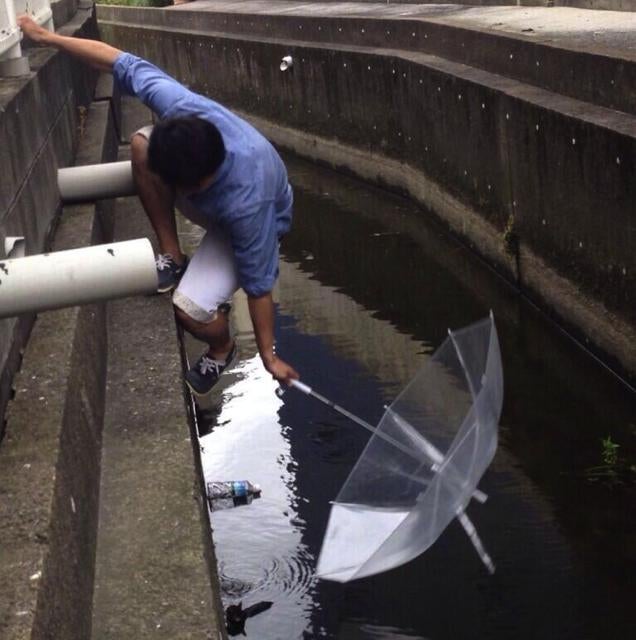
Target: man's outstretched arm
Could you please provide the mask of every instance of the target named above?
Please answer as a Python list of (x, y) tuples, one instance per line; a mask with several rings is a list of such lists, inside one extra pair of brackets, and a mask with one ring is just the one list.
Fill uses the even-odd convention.
[(100, 41), (80, 38), (63, 36), (47, 30), (41, 27), (28, 16), (19, 16), (18, 25), (29, 39), (39, 44), (55, 47), (66, 52), (101, 71), (111, 72), (116, 58), (123, 52), (118, 49)]
[(282, 383), (291, 384), (291, 380), (299, 378), (299, 374), (287, 363), (277, 357), (274, 351), (274, 306), (271, 293), (256, 297), (248, 295), (248, 303), (255, 334), (258, 349), (265, 368), (275, 379)]

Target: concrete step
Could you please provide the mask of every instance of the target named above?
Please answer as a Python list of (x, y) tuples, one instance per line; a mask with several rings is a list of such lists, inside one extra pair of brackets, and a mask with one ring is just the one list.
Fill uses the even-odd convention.
[[(110, 302), (108, 306), (108, 369), (101, 477), (100, 506), (92, 635), (97, 640), (116, 640), (220, 638), (223, 618), (217, 585), (212, 589), (210, 580), (215, 580), (216, 569), (201, 477), (196, 471), (199, 451), (195, 434), (190, 433), (184, 404), (181, 362), (170, 296), (151, 296)], [(118, 200), (115, 221), (115, 240), (123, 240), (153, 235), (137, 198)], [(125, 148), (121, 159), (128, 159)]]
[[(0, 637), (4, 640), (124, 638), (217, 639), (224, 637), (221, 606), (212, 584), (216, 573), (195, 437), (191, 440), (181, 381), (181, 359), (170, 302), (165, 298), (153, 297), (106, 304), (95, 304), (39, 314), (25, 350), (21, 370), (14, 380), (15, 395), (7, 410), (6, 432), (0, 447)], [(114, 201), (64, 207), (52, 247), (55, 251), (112, 241)], [(103, 83), (100, 101), (93, 102), (82, 121), (83, 131), (76, 164), (89, 164), (115, 160), (118, 144), (111, 98)], [(118, 240), (150, 234), (136, 200), (129, 199), (118, 207)]]
[[(44, 313), (38, 317), (26, 347), (20, 372), (14, 379), (15, 397), (7, 409), (7, 427), (0, 451), (0, 636), (5, 640), (57, 638), (88, 639), (90, 635), (98, 504), (106, 358), (106, 309), (104, 303)], [(98, 205), (76, 205), (64, 208), (52, 247), (56, 251), (108, 242), (112, 239), (112, 203), (103, 202)], [(85, 128), (77, 162), (93, 163), (108, 159), (107, 150), (113, 148), (114, 131), (108, 104), (96, 103), (89, 108), (84, 123)]]
[[(312, 43), (335, 47), (348, 46), (427, 53), (478, 68), (584, 101), (636, 114), (636, 43), (633, 37), (636, 27), (636, 13), (596, 11), (563, 7), (468, 7), (460, 5), (434, 5), (322, 2), (302, 3), (253, 0), (238, 3), (203, 0), (169, 10), (170, 27), (184, 31), (242, 37), (292, 45)], [(127, 13), (128, 23), (139, 28), (162, 26), (166, 12), (151, 12), (131, 8)], [(99, 21), (110, 21), (118, 10), (100, 5), (98, 12)]]

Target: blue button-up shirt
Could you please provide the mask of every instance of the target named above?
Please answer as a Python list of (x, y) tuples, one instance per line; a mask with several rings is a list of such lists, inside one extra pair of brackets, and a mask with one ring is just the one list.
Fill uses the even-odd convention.
[(116, 59), (113, 70), (115, 80), (123, 91), (138, 98), (162, 119), (174, 117), (195, 116), (212, 122), (221, 133), (226, 149), (226, 156), (211, 187), (188, 197), (201, 213), (227, 232), (232, 243), (240, 286), (250, 295), (259, 296), (271, 291), (278, 275), (278, 246), (280, 237), (290, 229), (293, 198), (285, 167), (279, 155), (269, 142), (248, 123), (221, 105), (189, 90), (152, 64), (128, 53), (122, 53)]

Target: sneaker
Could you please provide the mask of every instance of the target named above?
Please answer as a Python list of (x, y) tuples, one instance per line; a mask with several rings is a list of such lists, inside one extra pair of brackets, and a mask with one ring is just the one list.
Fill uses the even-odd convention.
[(165, 293), (171, 291), (176, 287), (184, 274), (188, 264), (188, 259), (185, 255), (183, 265), (178, 265), (170, 254), (159, 254), (156, 258), (156, 266), (158, 278), (158, 282), (157, 293)]
[(236, 343), (234, 343), (232, 349), (225, 360), (216, 360), (207, 355), (207, 353), (202, 355), (194, 365), (186, 372), (185, 377), (186, 382), (191, 391), (196, 395), (204, 395), (211, 391), (214, 386), (225, 369), (232, 365), (238, 354)]

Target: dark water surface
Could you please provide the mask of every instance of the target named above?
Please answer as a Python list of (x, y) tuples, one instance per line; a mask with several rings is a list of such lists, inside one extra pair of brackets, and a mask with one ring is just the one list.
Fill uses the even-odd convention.
[(411, 203), (293, 158), (287, 158), (296, 197), (294, 230), (284, 241), (278, 299), (277, 351), (297, 367), (307, 384), (373, 423), (445, 336), (448, 327), (462, 327), (494, 311), (500, 337), (504, 365), (505, 397), (498, 453), (480, 486), (490, 497), (486, 505), (472, 504), (468, 510), (498, 568), (490, 578), (456, 521), (422, 557), (391, 572), (343, 585), (317, 580), (313, 575), (330, 505), (368, 439), (366, 431), (292, 389), (281, 401), (274, 393), (276, 386), (259, 363), (245, 301), (237, 295), (233, 317), (243, 359), (197, 411), (207, 480), (249, 479), (262, 485), (263, 496), (251, 505), (211, 514), (225, 605), (273, 601), (271, 609), (245, 621), (247, 637), (260, 640), (312, 638), (373, 639), (636, 638), (636, 400), (632, 394), (521, 299), (470, 253), (451, 240)]

